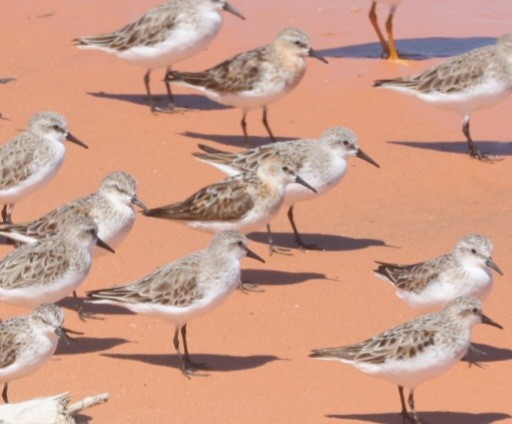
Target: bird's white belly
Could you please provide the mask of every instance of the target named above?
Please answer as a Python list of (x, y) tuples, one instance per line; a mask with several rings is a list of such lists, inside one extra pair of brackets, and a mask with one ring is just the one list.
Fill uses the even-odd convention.
[(441, 275), (439, 279), (430, 283), (423, 291), (416, 293), (398, 290), (397, 295), (408, 303), (414, 308), (443, 308), (447, 303), (456, 298), (462, 296), (473, 296), (478, 298), (482, 301), (486, 300), (492, 288), (492, 276), (489, 271), (476, 267), (467, 270), (465, 275), (452, 281), (448, 281), (446, 275)]
[(47, 183), (56, 175), (63, 163), (65, 156), (65, 148), (63, 145), (61, 150), (60, 147), (54, 151), (55, 154), (43, 165), (25, 180), (8, 188), (0, 189), (0, 203), (17, 203), (19, 200), (35, 191)]
[(452, 349), (445, 349), (431, 348), (411, 359), (401, 360), (389, 360), (382, 364), (372, 364), (360, 363), (355, 366), (364, 372), (398, 385), (411, 388), (415, 388), (425, 381), (434, 378), (443, 374), (459, 361), (465, 354), (469, 346), (469, 339), (468, 343), (463, 346)]
[(126, 308), (135, 313), (151, 316), (172, 323), (176, 326), (180, 326), (184, 325), (191, 320), (207, 313), (214, 309), (224, 302), (235, 289), (239, 281), (239, 277), (233, 280), (233, 284), (225, 285), (220, 289), (210, 291), (204, 298), (200, 299), (185, 307), (146, 303), (134, 303), (120, 302), (104, 299), (93, 300), (92, 303), (99, 304), (108, 304), (120, 306)]
[(6, 382), (24, 377), (33, 373), (42, 367), (54, 353), (58, 343), (58, 339), (57, 335), (50, 335), (50, 337), (39, 337), (25, 349), (21, 353), (16, 359), (14, 363), (4, 368), (0, 369), (0, 382)]
[(50, 283), (48, 282), (39, 283), (28, 286), (11, 289), (0, 288), (0, 300), (12, 304), (22, 307), (32, 309), (44, 303), (54, 303), (62, 299), (78, 288), (89, 272), (90, 267), (82, 272), (69, 272), (62, 278), (54, 281)]
[(480, 84), (469, 90), (459, 93), (418, 93), (407, 90), (401, 90), (397, 89), (397, 91), (403, 91), (408, 94), (412, 94), (424, 101), (438, 108), (449, 110), (465, 115), (470, 114), (475, 111), (493, 106), (501, 102), (511, 94), (512, 89), (505, 86), (505, 85), (492, 80), (489, 80), (484, 83)]
[[(99, 219), (95, 220), (98, 226), (98, 237), (112, 248), (116, 248), (126, 237), (133, 227), (136, 215), (134, 211), (130, 208), (129, 213), (117, 214), (110, 219), (103, 220)], [(94, 256), (97, 257), (102, 255), (107, 250), (97, 247), (94, 250)]]
[(135, 46), (121, 52), (117, 53), (118, 57), (134, 64), (150, 69), (156, 69), (169, 66), (175, 63), (186, 59), (198, 53), (206, 48), (217, 34), (220, 29), (222, 19), (220, 15), (216, 13), (217, 19), (211, 19), (199, 27), (189, 24), (187, 25), (183, 24), (170, 33), (169, 37), (164, 41), (151, 46)]

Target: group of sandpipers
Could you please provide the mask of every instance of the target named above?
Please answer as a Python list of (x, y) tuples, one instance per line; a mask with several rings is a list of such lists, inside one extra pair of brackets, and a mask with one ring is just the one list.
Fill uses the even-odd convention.
[[(345, 127), (332, 127), (318, 138), (276, 142), (237, 153), (224, 152), (203, 144), (196, 157), (228, 174), (226, 179), (203, 188), (181, 202), (150, 209), (137, 196), (137, 179), (125, 172), (112, 172), (104, 178), (97, 192), (64, 205), (29, 223), (12, 223), (14, 204), (48, 182), (60, 169), (66, 153), (66, 139), (87, 149), (85, 144), (70, 133), (65, 117), (53, 111), (34, 114), (26, 131), (0, 148), (0, 202), (4, 204), (0, 234), (20, 245), (0, 261), (0, 301), (33, 309), (29, 316), (8, 319), (0, 324), (0, 382), (4, 382), (3, 398), (6, 403), (8, 382), (34, 372), (54, 354), (59, 337), (67, 339), (62, 309), (52, 304), (73, 293), (80, 318), (87, 316), (78, 302), (76, 290), (90, 272), (95, 244), (110, 251), (126, 237), (136, 219), (135, 205), (141, 208), (145, 216), (185, 222), (191, 227), (216, 233), (208, 247), (173, 262), (129, 284), (87, 292), (91, 302), (121, 305), (137, 313), (154, 315), (175, 325), (173, 342), (184, 374), (191, 377), (199, 367), (190, 358), (186, 337), (188, 321), (220, 305), (240, 284), (240, 259), (246, 256), (265, 262), (249, 248), (244, 234), (267, 225), (271, 253), (281, 249), (273, 244), (269, 223), (283, 206), (288, 207), (288, 216), (298, 246), (310, 249), (317, 247), (304, 243), (294, 221), (293, 204), (320, 196), (335, 187), (346, 175), (348, 157), (356, 156), (379, 168), (378, 164), (360, 148), (357, 134)], [(246, 114), (250, 109), (263, 108), (263, 122), (272, 141), (276, 141), (267, 120), (267, 106), (296, 87), (305, 73), (307, 56), (328, 62), (312, 48), (309, 36), (298, 28), (283, 29), (272, 43), (238, 55), (200, 73), (172, 71), (170, 66), (203, 50), (219, 31), (222, 22), (221, 9), (244, 19), (243, 15), (223, 0), (169, 0), (113, 33), (75, 39), (77, 46), (100, 49), (147, 69), (144, 80), (151, 110), (155, 113), (176, 111), (170, 82), (197, 88), (216, 101), (243, 109), (242, 130), (248, 145)], [(355, 345), (314, 350), (311, 357), (346, 362), (368, 373), (398, 385), (404, 420), (420, 423), (414, 404), (414, 389), (425, 380), (443, 374), (470, 350), (472, 327), (479, 322), (502, 328), (482, 313), (482, 304), (492, 288), (492, 270), (503, 274), (492, 258), (493, 243), (482, 235), (469, 235), (460, 239), (452, 253), (414, 265), (379, 264), (376, 274), (395, 285), (398, 296), (413, 306), (442, 308), (441, 312), (425, 315)], [(375, 81), (375, 85), (411, 94), (437, 106), (459, 111), (465, 116), (463, 126), (471, 156), (487, 162), (498, 158), (480, 153), (469, 133), (469, 115), (475, 110), (497, 103), (509, 94), (512, 84), (512, 35), (505, 35), (493, 46), (476, 49), (412, 77)], [(150, 71), (167, 66), (166, 85), (170, 104), (165, 108), (157, 107), (150, 91)], [(392, 34), (392, 19), (398, 1), (382, 1), (392, 6), (386, 27), (390, 39), (386, 42), (376, 22), (374, 1), (369, 16), (385, 52), (393, 60), (399, 60)], [(402, 388), (411, 388), (408, 402), (411, 414), (407, 410)], [(183, 354), (180, 349), (179, 334), (182, 338)]]

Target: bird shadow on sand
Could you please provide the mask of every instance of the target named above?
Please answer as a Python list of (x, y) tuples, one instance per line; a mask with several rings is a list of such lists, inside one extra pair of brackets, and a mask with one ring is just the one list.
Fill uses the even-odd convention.
[[(384, 241), (376, 239), (356, 238), (325, 234), (313, 233), (301, 233), (302, 240), (306, 243), (315, 243), (322, 251), (350, 251), (363, 249), (374, 246), (381, 246), (393, 248), (394, 246), (387, 245)], [(286, 232), (276, 232), (272, 231), (273, 243), (278, 247), (293, 249), (301, 253), (295, 242), (293, 234)], [(268, 236), (266, 232), (253, 232), (248, 235), (248, 239), (261, 243), (268, 244)]]
[[(468, 143), (465, 141), (426, 141), (422, 142), (408, 141), (388, 141), (389, 144), (397, 145), (419, 149), (431, 150), (433, 151), (455, 153), (468, 155)], [(482, 141), (475, 140), (475, 143), (482, 153), (487, 153), (500, 156), (512, 156), (512, 142)]]
[(88, 424), (92, 422), (93, 418), (93, 417), (86, 415), (78, 414), (74, 417), (76, 422), (82, 424)]
[[(86, 320), (102, 319), (101, 315), (134, 315), (136, 314), (127, 309), (120, 306), (103, 304), (95, 304), (88, 302), (92, 299), (86, 298), (78, 297), (78, 305), (82, 306), (84, 313), (92, 315), (88, 318), (86, 316)], [(67, 297), (56, 303), (60, 306), (75, 312), (76, 314), (76, 309), (75, 300), (71, 297)]]
[[(203, 363), (208, 367), (207, 372), (225, 371), (223, 372), (246, 370), (260, 367), (270, 362), (283, 359), (270, 355), (235, 356), (210, 354), (191, 354), (191, 360), (198, 363)], [(176, 355), (172, 354), (110, 354), (106, 353), (100, 355), (107, 357), (117, 359), (138, 361), (153, 365), (181, 369), (180, 361)]]
[[(404, 39), (397, 40), (397, 46), (401, 56), (405, 59), (421, 61), (433, 58), (445, 58), (464, 53), (473, 49), (497, 43), (496, 42), (497, 38), (493, 37), (472, 37), (460, 38), (438, 37), (430, 37), (426, 38)], [(372, 42), (332, 48), (318, 51), (322, 56), (334, 58), (347, 58), (358, 59), (362, 58), (381, 59), (381, 45), (377, 42)]]
[[(187, 131), (181, 134), (183, 136), (204, 141), (205, 140), (211, 141), (225, 145), (238, 147), (241, 149), (253, 148), (272, 143), (271, 139), (267, 136), (259, 136), (249, 135), (249, 146), (245, 145), (243, 134), (240, 128), (240, 135), (230, 135), (208, 134), (192, 132)], [(276, 137), (276, 141), (284, 141), (295, 140), (299, 137)]]
[[(445, 424), (490, 424), (510, 418), (510, 414), (494, 412), (478, 413), (455, 412), (447, 411), (425, 412), (418, 411), (421, 420), (426, 423)], [(403, 424), (402, 416), (398, 413), (382, 413), (380, 414), (334, 414), (326, 415), (327, 418), (382, 424)]]
[(482, 352), (482, 354), (477, 354), (469, 350), (468, 355), (469, 359), (481, 364), (483, 363), (496, 362), (507, 361), (512, 359), (512, 351), (511, 349), (492, 346), (485, 344), (472, 343), (473, 347)]
[[(194, 94), (188, 94), (186, 95), (174, 95), (174, 97), (177, 107), (186, 109), (182, 112), (187, 112), (186, 108), (193, 112), (196, 110), (215, 110), (228, 109), (232, 108), (212, 101), (206, 97)], [(97, 98), (123, 101), (143, 106), (149, 111), (148, 101), (146, 96), (141, 94), (125, 94), (107, 93), (102, 91), (100, 92), (87, 92), (87, 94)], [(160, 106), (160, 102), (162, 106), (167, 104), (167, 95), (158, 95), (153, 97), (156, 103)], [(166, 113), (158, 113), (158, 115), (166, 115)]]
[(0, 78), (0, 84), (6, 84), (17, 80), (16, 78), (10, 77), (3, 77), (5, 78)]
[(55, 355), (68, 355), (99, 352), (109, 350), (121, 344), (130, 343), (130, 341), (123, 338), (101, 338), (79, 337), (71, 341), (69, 345), (63, 342), (59, 343)]
[(242, 274), (242, 279), (250, 282), (251, 284), (272, 286), (273, 285), (292, 285), (302, 283), (312, 279), (319, 280), (319, 279), (326, 280), (332, 280), (324, 274), (308, 272), (288, 272), (272, 270), (248, 269), (243, 269)]

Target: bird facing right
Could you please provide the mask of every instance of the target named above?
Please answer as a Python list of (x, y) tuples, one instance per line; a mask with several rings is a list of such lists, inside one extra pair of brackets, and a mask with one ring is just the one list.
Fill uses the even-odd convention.
[[(67, 225), (56, 234), (40, 240), (33, 244), (27, 244), (20, 247), (11, 252), (0, 261), (0, 301), (26, 308), (33, 308), (41, 304), (56, 302), (73, 292), (76, 301), (76, 289), (84, 281), (90, 270), (92, 263), (92, 249), (95, 244), (113, 252), (115, 252), (97, 236), (97, 224), (85, 213), (81, 213), (77, 210), (76, 214), (67, 221)], [(83, 319), (82, 310), (77, 306), (80, 318)]]
[(49, 360), (56, 350), (59, 338), (63, 339), (68, 342), (63, 328), (64, 314), (61, 308), (53, 304), (41, 304), (30, 315), (11, 318), (0, 323), (0, 383), (4, 383), (2, 394), (3, 401), (8, 404), (8, 386), (10, 381), (24, 377), (33, 373), (39, 369)]
[(379, 278), (389, 282), (395, 286), (397, 296), (404, 300), (414, 308), (442, 308), (450, 301), (459, 296), (474, 296), (482, 301), (486, 300), (491, 291), (493, 283), (493, 276), (491, 270), (503, 275), (501, 270), (492, 259), (493, 247), (492, 242), (485, 236), (474, 234), (465, 236), (458, 241), (454, 251), (431, 260), (410, 265), (401, 265), (378, 262), (379, 266), (375, 271), (375, 275)]
[(172, 112), (176, 109), (170, 85), (166, 83), (169, 102), (167, 108), (160, 108), (155, 105), (150, 86), (150, 77), (152, 70), (164, 67), (169, 71), (172, 64), (186, 59), (204, 50), (210, 43), (219, 31), (223, 20), (221, 10), (227, 11), (240, 18), (245, 19), (240, 13), (224, 0), (168, 0), (163, 4), (148, 11), (138, 18), (119, 29), (110, 33), (91, 36), (81, 37), (73, 40), (79, 48), (97, 49), (116, 56), (123, 60), (143, 67), (147, 69), (144, 79), (149, 105), (152, 112)]
[[(475, 324), (482, 323), (502, 329), (500, 325), (483, 314), (481, 302), (476, 298), (465, 296), (454, 299), (440, 312), (420, 317), (379, 334), (358, 344), (334, 348), (314, 349), (311, 358), (337, 361), (351, 365), (363, 372), (388, 381), (398, 386), (402, 409), (401, 414), (404, 421), (422, 424), (415, 410), (414, 397), (414, 390), (422, 383), (445, 373), (465, 356), (470, 346), (472, 331)], [(408, 387), (410, 391), (408, 402), (412, 415), (407, 411), (403, 391), (404, 387)]]
[(503, 36), (493, 45), (475, 49), (471, 51), (452, 58), (445, 62), (431, 68), (418, 75), (393, 79), (376, 80), (373, 86), (386, 88), (417, 97), (421, 100), (440, 108), (450, 110), (464, 115), (462, 131), (467, 141), (470, 156), (484, 161), (489, 161), (501, 159), (495, 155), (482, 154), (470, 135), (470, 116), (474, 111), (493, 106), (504, 100), (512, 91), (512, 33)]
[[(198, 364), (194, 364), (189, 357), (186, 335), (187, 325), (189, 321), (218, 307), (233, 292), (240, 282), (240, 260), (245, 256), (265, 262), (247, 247), (247, 238), (237, 231), (221, 231), (215, 235), (207, 249), (194, 253), (175, 261), (128, 285), (92, 291), (87, 293), (94, 304), (110, 304), (122, 306), (136, 313), (150, 315), (172, 323), (175, 327), (173, 342), (183, 373), (187, 377), (195, 373)], [(180, 330), (182, 336), (184, 356), (180, 353), (179, 342)]]
[(310, 36), (298, 28), (290, 27), (281, 31), (273, 42), (261, 47), (235, 56), (213, 67), (202, 72), (184, 72), (172, 71), (167, 74), (166, 81), (198, 89), (214, 101), (231, 106), (240, 108), (244, 111), (241, 123), (246, 145), (249, 145), (246, 121), (246, 115), (249, 110), (257, 108), (263, 108), (262, 121), (272, 141), (276, 141), (267, 120), (267, 106), (287, 94), (298, 85), (306, 71), (306, 64), (305, 57), (314, 57), (326, 63), (328, 61), (312, 49)]
[(198, 146), (207, 153), (192, 153), (201, 161), (207, 163), (230, 175), (236, 175), (242, 172), (255, 171), (269, 157), (280, 157), (292, 162), (297, 167), (298, 173), (301, 177), (315, 188), (316, 193), (299, 184), (291, 184), (286, 186), (286, 194), (283, 206), (289, 206), (288, 217), (294, 233), (296, 243), (302, 248), (315, 249), (317, 245), (307, 244), (302, 240), (294, 221), (293, 210), (295, 203), (313, 199), (331, 190), (339, 184), (348, 170), (348, 158), (355, 156), (379, 168), (379, 165), (359, 147), (359, 140), (357, 134), (345, 127), (331, 127), (318, 139), (301, 139), (273, 143), (236, 153), (228, 153), (202, 145)]
[(14, 206), (18, 201), (40, 188), (56, 175), (64, 160), (66, 152), (65, 140), (67, 140), (88, 149), (86, 145), (69, 132), (67, 118), (56, 112), (49, 111), (36, 114), (30, 119), (27, 131), (0, 147), (0, 167), (2, 171), (0, 175), (0, 203), (4, 204), (1, 214), (4, 222), (11, 222), (11, 216)]
[(97, 192), (63, 205), (49, 212), (42, 217), (33, 221), (24, 223), (8, 223), (0, 224), (0, 235), (24, 243), (33, 243), (47, 236), (56, 234), (63, 226), (67, 226), (67, 220), (73, 219), (78, 210), (85, 213), (94, 220), (98, 228), (98, 237), (114, 249), (127, 235), (133, 226), (136, 216), (133, 204), (144, 210), (148, 209), (137, 195), (137, 181), (132, 175), (126, 172), (117, 171), (109, 174), (103, 179)]
[(144, 215), (148, 216), (185, 222), (188, 226), (205, 231), (216, 232), (229, 229), (249, 233), (269, 223), (277, 214), (284, 200), (286, 186), (292, 183), (298, 183), (313, 191), (317, 191), (300, 177), (296, 166), (292, 161), (276, 157), (268, 157), (255, 172), (249, 171), (242, 174), (233, 176), (221, 181), (203, 188), (183, 201), (145, 211)]

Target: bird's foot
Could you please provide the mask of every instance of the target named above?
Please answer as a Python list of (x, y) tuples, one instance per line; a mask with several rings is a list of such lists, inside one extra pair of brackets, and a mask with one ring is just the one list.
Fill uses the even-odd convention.
[(292, 256), (291, 249), (278, 246), (277, 246), (272, 243), (270, 243), (269, 246), (269, 256), (272, 256), (273, 253), (280, 254), (288, 256)]
[(251, 292), (256, 292), (260, 293), (264, 292), (264, 289), (258, 289), (258, 285), (249, 283), (250, 282), (244, 281), (246, 282), (241, 282), (238, 286), (238, 288), (241, 292), (245, 294), (249, 294)]
[(495, 161), (499, 161), (503, 160), (503, 158), (497, 155), (490, 154), (486, 153), (481, 153), (479, 149), (475, 147), (476, 148), (471, 148), (469, 149), (469, 153), (472, 158), (477, 159), (483, 162), (490, 163), (494, 163)]

